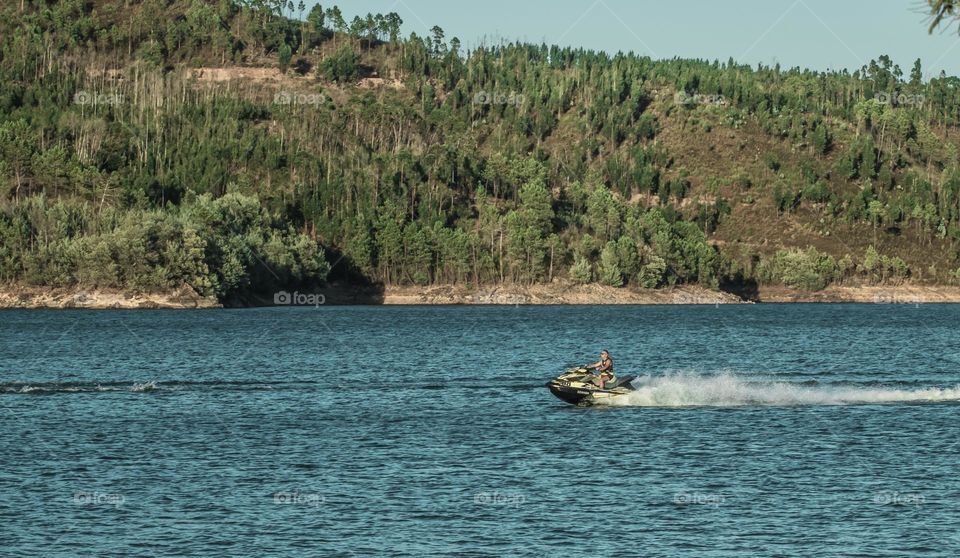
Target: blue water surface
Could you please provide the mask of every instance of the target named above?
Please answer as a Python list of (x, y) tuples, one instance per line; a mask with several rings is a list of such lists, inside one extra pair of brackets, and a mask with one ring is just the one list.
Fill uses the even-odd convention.
[[(945, 305), (749, 305), (745, 306), (419, 307), (323, 307), (198, 311), (3, 311), (0, 316), (0, 550), (3, 556), (871, 556), (960, 556), (960, 307)], [(568, 366), (595, 360), (601, 347), (611, 350), (619, 374), (638, 374), (637, 391), (615, 406), (575, 408), (553, 397), (542, 384)]]

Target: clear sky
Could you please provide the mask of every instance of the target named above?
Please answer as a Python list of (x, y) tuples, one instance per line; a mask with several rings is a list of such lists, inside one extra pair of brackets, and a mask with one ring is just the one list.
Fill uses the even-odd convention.
[(739, 62), (773, 64), (779, 62), (782, 67), (798, 66), (819, 70), (848, 68), (852, 71), (886, 53), (908, 74), (914, 60), (921, 58), (928, 79), (943, 70), (952, 75), (960, 75), (960, 37), (955, 26), (928, 36), (924, 0), (486, 0), (343, 0), (320, 2), (325, 8), (337, 4), (348, 21), (358, 14), (397, 12), (404, 21), (404, 33), (425, 34), (434, 24), (443, 28), (448, 39), (457, 36), (465, 47), (516, 40), (583, 47), (611, 52), (632, 51), (659, 59), (676, 57), (727, 60), (730, 56)]

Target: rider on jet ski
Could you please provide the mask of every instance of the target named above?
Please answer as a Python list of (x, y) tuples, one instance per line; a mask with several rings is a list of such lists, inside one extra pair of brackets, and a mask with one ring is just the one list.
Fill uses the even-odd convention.
[(594, 384), (595, 384), (603, 390), (605, 382), (615, 379), (613, 367), (613, 362), (607, 350), (602, 350), (600, 354), (600, 361), (587, 366), (588, 369), (594, 369), (598, 374), (596, 377), (592, 378)]

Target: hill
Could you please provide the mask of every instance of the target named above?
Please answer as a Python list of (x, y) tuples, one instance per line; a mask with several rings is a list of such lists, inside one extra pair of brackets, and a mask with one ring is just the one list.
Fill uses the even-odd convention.
[(137, 292), (172, 291), (186, 287), (229, 304), (285, 289), (318, 289), (331, 280), (346, 285), (528, 286), (556, 282), (645, 289), (690, 284), (749, 293), (768, 285), (814, 292), (837, 286), (960, 284), (960, 79), (946, 75), (925, 81), (919, 60), (906, 73), (885, 55), (854, 71), (824, 72), (701, 60), (661, 60), (545, 45), (499, 44), (468, 51), (436, 26), (429, 37), (401, 37), (398, 14), (347, 17), (336, 7), (308, 12), (280, 1), (127, 0), (22, 1), (0, 7), (0, 280), (10, 285), (118, 289)]

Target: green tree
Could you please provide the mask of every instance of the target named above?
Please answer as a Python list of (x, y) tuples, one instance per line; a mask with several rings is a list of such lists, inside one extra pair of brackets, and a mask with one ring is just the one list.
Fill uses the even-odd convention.
[(659, 256), (655, 255), (651, 255), (646, 263), (643, 264), (637, 276), (637, 283), (641, 288), (652, 289), (660, 286), (664, 281), (667, 269), (667, 265), (665, 260)]
[(398, 14), (394, 12), (389, 12), (384, 18), (385, 30), (391, 43), (394, 44), (398, 42), (400, 31), (403, 21)]
[(0, 169), (12, 183), (15, 198), (19, 199), (22, 191), (31, 183), (31, 164), (32, 156), (37, 150), (36, 142), (31, 136), (31, 129), (26, 120), (21, 119), (0, 123), (0, 158), (3, 162)]
[(320, 75), (326, 79), (338, 82), (348, 82), (357, 80), (359, 77), (359, 55), (348, 45), (344, 45), (334, 54), (324, 59), (320, 65), (318, 70)]
[(585, 258), (581, 256), (576, 256), (575, 259), (574, 264), (570, 267), (569, 274), (570, 279), (579, 284), (586, 284), (592, 282), (592, 274), (590, 262)]
[(435, 55), (440, 56), (446, 53), (446, 44), (444, 41), (444, 32), (442, 28), (436, 25), (431, 28), (432, 44), (432, 53)]
[(915, 61), (910, 73), (910, 77), (909, 84), (914, 87), (919, 87), (922, 83), (923, 80), (922, 63), (920, 58), (917, 58)]
[(829, 152), (832, 144), (832, 139), (826, 125), (822, 123), (815, 127), (813, 134), (813, 143), (814, 149), (817, 154), (822, 156)]
[(312, 32), (314, 36), (319, 37), (323, 36), (323, 35), (326, 30), (325, 24), (326, 20), (326, 13), (320, 4), (316, 4), (311, 9), (307, 17), (307, 21), (309, 24)]
[(600, 280), (605, 284), (610, 286), (619, 287), (623, 286), (623, 274), (617, 253), (617, 247), (616, 242), (611, 240), (606, 244), (601, 252), (600, 273)]
[(292, 50), (288, 44), (284, 43), (280, 48), (278, 56), (279, 56), (279, 68), (282, 73), (286, 73), (289, 67), (292, 56)]

